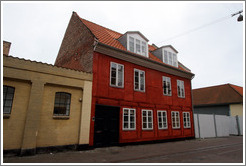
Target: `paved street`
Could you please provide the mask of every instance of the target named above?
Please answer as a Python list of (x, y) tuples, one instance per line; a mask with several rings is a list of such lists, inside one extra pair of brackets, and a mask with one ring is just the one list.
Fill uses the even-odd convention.
[(34, 156), (22, 157), (5, 157), (3, 161), (5, 163), (243, 163), (243, 136), (231, 136), (229, 137), (218, 138), (202, 139), (197, 139), (181, 141), (170, 142), (150, 144), (115, 147), (98, 148), (96, 149), (85, 151), (71, 151), (59, 153), (51, 154), (39, 154)]

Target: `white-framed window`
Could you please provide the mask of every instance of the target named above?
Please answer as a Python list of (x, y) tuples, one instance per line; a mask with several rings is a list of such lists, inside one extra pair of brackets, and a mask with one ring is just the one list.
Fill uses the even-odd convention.
[(147, 46), (148, 48), (147, 42), (146, 42), (135, 36), (129, 36), (128, 39), (128, 48), (129, 46), (128, 50), (135, 53), (148, 57), (147, 52)]
[(141, 70), (138, 69), (134, 69), (134, 90), (144, 92), (145, 90), (145, 72)]
[(178, 80), (177, 81), (177, 87), (178, 97), (185, 98), (185, 94), (184, 81)]
[(177, 67), (178, 67), (178, 63), (177, 56), (175, 53), (170, 52), (166, 50), (163, 50), (162, 55), (163, 53), (163, 57), (162, 61), (167, 64)]
[(153, 111), (151, 110), (144, 110), (143, 108), (142, 113), (142, 129), (145, 130), (152, 130), (153, 128)]
[(135, 130), (136, 128), (136, 110), (132, 108), (123, 108), (123, 130)]
[(157, 116), (158, 120), (158, 128), (161, 129), (167, 129), (168, 127), (167, 116), (167, 112), (165, 111), (158, 110), (157, 113), (158, 118)]
[(124, 65), (119, 64), (117, 63), (111, 62), (110, 65), (110, 85), (115, 87), (119, 87), (123, 88), (124, 86)]
[(172, 128), (174, 128), (175, 129), (180, 128), (180, 119), (179, 112), (177, 111), (173, 111), (171, 112), (172, 124)]
[(170, 77), (163, 76), (162, 79), (163, 77), (163, 94), (169, 96), (173, 95), (172, 94), (171, 85), (171, 81)]
[(184, 128), (190, 128), (190, 113), (188, 112), (183, 112), (183, 118)]

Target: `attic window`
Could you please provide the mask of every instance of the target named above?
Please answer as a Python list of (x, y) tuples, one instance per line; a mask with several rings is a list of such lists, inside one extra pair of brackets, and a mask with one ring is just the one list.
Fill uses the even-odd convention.
[(148, 57), (147, 52), (147, 42), (144, 41), (136, 37), (130, 36), (129, 35), (128, 42), (128, 50), (135, 53)]
[(166, 50), (164, 50), (163, 62), (170, 65), (177, 67), (178, 67), (177, 56), (175, 53), (170, 52)]

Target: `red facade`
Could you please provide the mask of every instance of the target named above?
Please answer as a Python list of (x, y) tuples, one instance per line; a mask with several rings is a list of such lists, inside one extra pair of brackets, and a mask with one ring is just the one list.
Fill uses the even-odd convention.
[[(162, 62), (161, 58), (153, 55), (162, 49), (154, 45), (148, 45), (148, 50), (146, 50), (148, 57), (143, 57), (142, 55), (127, 51), (126, 44), (126, 34), (122, 34), (109, 29), (86, 20), (79, 17), (74, 11), (68, 26), (64, 37), (56, 60), (55, 65), (70, 68), (77, 70), (93, 73), (92, 104), (90, 124), (91, 124), (89, 146), (97, 146), (97, 144), (106, 145), (113, 145), (110, 143), (123, 143), (147, 141), (168, 139), (190, 137), (194, 137), (194, 130), (192, 106), (191, 91), (191, 80), (194, 75), (185, 67), (179, 63), (177, 67), (171, 66)], [(110, 84), (110, 63), (112, 62), (124, 65), (124, 88), (112, 87)], [(135, 109), (134, 114), (135, 127), (130, 130), (123, 129), (123, 108), (131, 108)], [(134, 91), (134, 69), (138, 69), (145, 72), (145, 92)], [(152, 118), (153, 122), (150, 128), (142, 130), (142, 109), (152, 110)], [(159, 129), (157, 114), (158, 110), (166, 111), (167, 115), (167, 129)], [(163, 76), (169, 77), (171, 81), (172, 96), (166, 96), (163, 93)], [(171, 111), (179, 111), (180, 128), (174, 129), (172, 126)], [(177, 90), (177, 80), (184, 81), (185, 98), (178, 97)], [(190, 127), (186, 128), (183, 127), (183, 112), (189, 112), (190, 118)], [(110, 135), (110, 131), (104, 125), (110, 120), (114, 121), (111, 130), (114, 130), (114, 134)], [(142, 37), (144, 36), (139, 32), (133, 32), (138, 34)], [(173, 47), (169, 45), (170, 48), (177, 52)], [(99, 127), (104, 126), (104, 128)]]
[[(119, 143), (146, 141), (167, 139), (189, 137), (194, 137), (194, 130), (191, 95), (191, 80), (172, 75), (158, 71), (141, 66), (136, 65), (132, 63), (117, 59), (100, 53), (94, 52), (93, 59), (93, 85), (92, 110), (91, 114), (92, 118), (95, 117), (95, 104), (115, 106), (120, 106), (119, 127)], [(110, 87), (110, 61), (124, 65), (124, 88)], [(136, 130), (123, 131), (122, 127), (123, 115), (123, 108), (136, 108)], [(134, 90), (134, 68), (145, 71), (145, 92), (139, 92)], [(142, 119), (141, 110), (143, 109), (153, 110), (153, 130), (142, 130)], [(158, 129), (157, 114), (157, 110), (167, 110), (168, 125), (168, 129)], [(172, 96), (167, 96), (163, 95), (162, 80), (162, 76), (166, 76), (171, 78)], [(180, 129), (172, 129), (171, 118), (171, 111), (179, 111), (180, 119)], [(177, 79), (184, 81), (185, 91), (185, 98), (178, 97), (177, 92)], [(191, 128), (183, 128), (183, 119), (182, 112), (190, 112)], [(93, 145), (94, 131), (94, 121), (91, 121), (90, 143), (91, 147)]]

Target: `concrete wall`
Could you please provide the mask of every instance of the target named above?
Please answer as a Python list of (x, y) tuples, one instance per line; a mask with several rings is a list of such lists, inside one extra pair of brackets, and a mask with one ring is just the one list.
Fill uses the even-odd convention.
[[(21, 154), (36, 154), (36, 148), (43, 147), (73, 145), (89, 145), (89, 133), (91, 106), (92, 84), (92, 74), (57, 67), (50, 65), (29, 61), (7, 56), (3, 56), (3, 84), (6, 85), (15, 87), (15, 92), (11, 114), (4, 114), (3, 131), (3, 150), (6, 152), (19, 149)], [(65, 117), (53, 116), (55, 93), (58, 92), (66, 92), (71, 94), (70, 115)]]
[(232, 116), (237, 116), (235, 115), (242, 116), (243, 116), (243, 104), (230, 104), (231, 117)]

